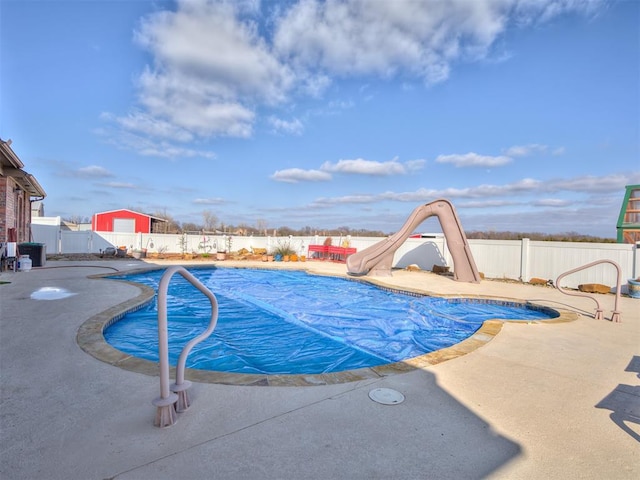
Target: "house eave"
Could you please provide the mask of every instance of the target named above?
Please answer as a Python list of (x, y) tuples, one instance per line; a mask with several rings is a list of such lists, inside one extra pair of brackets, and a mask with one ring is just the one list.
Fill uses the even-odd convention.
[(46, 197), (46, 193), (34, 176), (19, 168), (11, 167), (3, 168), (3, 175), (7, 177), (13, 178), (16, 183), (26, 192), (33, 197)]
[(7, 141), (0, 140), (0, 164), (3, 166), (7, 166), (20, 169), (24, 167), (24, 165), (22, 162), (11, 148), (11, 140)]

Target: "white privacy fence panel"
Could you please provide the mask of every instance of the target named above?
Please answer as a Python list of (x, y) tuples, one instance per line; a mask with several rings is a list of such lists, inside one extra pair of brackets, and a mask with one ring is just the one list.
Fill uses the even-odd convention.
[(32, 238), (34, 242), (45, 244), (45, 250), (47, 254), (52, 254), (59, 253), (60, 247), (60, 237), (61, 231), (58, 225), (50, 225), (32, 224), (31, 226)]
[[(534, 277), (555, 281), (560, 274), (580, 266), (599, 260), (612, 260), (621, 266), (623, 285), (630, 278), (637, 278), (640, 274), (640, 258), (637, 245), (606, 243), (547, 242), (524, 239), (520, 241), (480, 240), (469, 240), (469, 245), (479, 271), (487, 278), (510, 279), (528, 282)], [(33, 241), (46, 244), (46, 253), (98, 253), (109, 247), (133, 249), (145, 249), (152, 253), (214, 253), (218, 250), (228, 250), (227, 238), (231, 238), (231, 251), (259, 248), (271, 249), (283, 244), (288, 244), (301, 255), (307, 254), (309, 245), (324, 244), (325, 236), (286, 237), (249, 237), (200, 234), (143, 234), (82, 231), (78, 232), (64, 231), (50, 225), (32, 225)], [(409, 238), (394, 253), (393, 267), (404, 268), (415, 263), (423, 270), (431, 270), (434, 265), (454, 267), (443, 235), (437, 234), (430, 238)], [(583, 283), (598, 283), (611, 286), (615, 285), (617, 273), (614, 267), (608, 264), (602, 264), (576, 273), (564, 278), (562, 286), (574, 288)], [(359, 251), (386, 239), (378, 237), (363, 237), (331, 236), (332, 244), (338, 246), (347, 241)]]
[(522, 241), (469, 240), (469, 245), (479, 272), (481, 272), (488, 278), (527, 280), (522, 278)]
[(59, 253), (90, 253), (93, 251), (92, 246), (92, 238), (93, 236), (91, 231), (82, 231), (78, 232), (72, 231), (61, 231), (61, 247)]
[(116, 248), (124, 246), (128, 249), (144, 249), (152, 253), (187, 253), (204, 254), (229, 250), (229, 238), (231, 251), (238, 251), (244, 249), (251, 251), (255, 248), (272, 248), (282, 244), (290, 244), (299, 254), (306, 254), (309, 244), (316, 241), (315, 237), (272, 237), (234, 236), (203, 234), (133, 234), (109, 232), (92, 232), (99, 241), (94, 241), (93, 253), (98, 253), (100, 248), (105, 249), (108, 245)]
[[(88, 232), (92, 234), (91, 253), (98, 253), (110, 247), (114, 248), (125, 247), (128, 249), (136, 248), (136, 244), (137, 234), (133, 233), (99, 232)], [(72, 232), (75, 233), (85, 233), (83, 232)]]
[[(623, 285), (630, 278), (635, 278), (640, 272), (635, 264), (637, 251), (633, 244), (601, 244), (566, 242), (535, 242), (531, 241), (529, 251), (529, 261), (530, 277), (523, 280), (527, 281), (532, 277), (555, 280), (562, 273), (598, 260), (610, 260), (615, 262), (621, 267)], [(597, 283), (612, 286), (616, 283), (617, 273), (616, 268), (609, 264), (601, 264), (573, 274), (563, 279), (563, 286), (573, 287), (585, 283)]]
[[(640, 275), (640, 265), (636, 246), (629, 244), (531, 241), (527, 239), (519, 241), (470, 240), (468, 241), (479, 271), (489, 278), (517, 279), (528, 283), (533, 277), (554, 281), (562, 273), (598, 260), (611, 260), (621, 266), (623, 285), (630, 278), (634, 278)], [(573, 288), (585, 283), (598, 283), (614, 287), (617, 279), (617, 271), (612, 265), (602, 264), (576, 273), (564, 278), (562, 286)]]

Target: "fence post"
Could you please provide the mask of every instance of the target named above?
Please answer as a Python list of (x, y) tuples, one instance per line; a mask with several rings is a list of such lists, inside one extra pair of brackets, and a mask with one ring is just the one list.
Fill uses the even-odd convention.
[(447, 241), (446, 237), (443, 234), (442, 239), (441, 254), (444, 260), (445, 265), (448, 266), (453, 267), (453, 264), (452, 257), (448, 248)]
[(521, 241), (521, 253), (520, 276), (520, 282), (527, 282), (529, 279), (529, 263), (530, 249), (529, 251), (530, 243), (530, 239), (524, 237)]

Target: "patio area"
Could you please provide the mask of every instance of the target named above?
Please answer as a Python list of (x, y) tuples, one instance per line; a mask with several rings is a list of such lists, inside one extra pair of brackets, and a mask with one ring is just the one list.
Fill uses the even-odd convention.
[[(332, 385), (310, 386), (237, 386), (196, 382), (190, 390), (192, 405), (170, 429), (153, 427), (155, 408), (150, 402), (159, 395), (159, 378), (130, 371), (100, 361), (81, 350), (76, 341), (77, 329), (87, 320), (140, 294), (139, 288), (123, 282), (86, 278), (93, 275), (153, 266), (151, 262), (123, 259), (85, 262), (52, 261), (28, 272), (0, 272), (0, 307), (1, 442), (0, 479), (118, 479), (373, 479), (578, 478), (636, 479), (640, 472), (640, 299), (621, 297), (622, 324), (593, 318), (595, 303), (587, 299), (567, 296), (550, 287), (486, 280), (476, 284), (459, 282), (428, 272), (399, 270), (375, 281), (395, 287), (443, 295), (480, 296), (522, 300), (580, 313), (578, 320), (560, 323), (506, 323), (491, 341), (465, 355), (434, 365), (400, 374)], [(277, 268), (304, 268), (317, 273), (345, 275), (346, 265), (332, 262), (274, 263)], [(406, 399), (398, 405), (383, 405), (370, 400), (369, 391), (382, 387), (400, 391)], [(44, 288), (63, 289), (72, 295), (54, 300), (34, 300), (31, 294)], [(597, 295), (609, 320), (613, 309), (614, 295)], [(219, 266), (264, 266), (263, 262), (226, 262)]]

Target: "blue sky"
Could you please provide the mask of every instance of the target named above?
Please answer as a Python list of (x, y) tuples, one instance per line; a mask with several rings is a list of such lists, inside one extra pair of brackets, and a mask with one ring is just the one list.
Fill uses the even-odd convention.
[[(640, 184), (640, 1), (525, 0), (451, 0), (237, 1), (70, 1), (0, 0), (0, 138), (13, 140), (12, 147), (46, 191), (46, 216), (89, 216), (97, 212), (129, 207), (146, 213), (165, 212), (182, 222), (203, 223), (203, 211), (211, 211), (225, 224), (324, 228), (347, 227), (396, 232), (415, 207), (441, 197), (452, 201), (466, 230), (576, 232), (613, 238), (626, 184)], [(429, 219), (420, 230), (439, 231), (437, 221)]]

